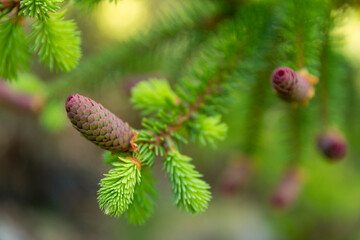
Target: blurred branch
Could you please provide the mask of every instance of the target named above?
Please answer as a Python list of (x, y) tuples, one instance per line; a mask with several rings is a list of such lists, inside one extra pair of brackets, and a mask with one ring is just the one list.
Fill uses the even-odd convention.
[[(194, 34), (203, 34), (205, 39), (207, 39), (207, 33), (211, 33), (219, 24), (227, 18), (232, 16), (234, 9), (225, 8), (214, 13), (198, 17), (194, 19), (195, 23), (181, 22), (181, 15), (177, 16), (175, 15), (167, 21), (171, 22), (173, 19), (180, 18), (179, 22), (158, 27), (159, 23), (154, 23), (154, 28), (147, 33), (138, 36), (116, 45), (99, 53), (95, 54), (84, 61), (73, 71), (67, 74), (60, 76), (51, 83), (52, 89), (50, 96), (54, 97), (65, 94), (71, 85), (72, 90), (78, 86), (84, 88), (84, 86), (93, 87), (97, 86), (99, 81), (113, 81), (118, 79), (128, 71), (129, 67), (133, 66), (135, 61), (141, 61), (148, 56), (153, 56), (158, 52), (158, 48), (166, 47), (168, 42), (172, 42), (177, 40), (177, 36), (185, 34), (183, 33)], [(154, 57), (152, 60), (142, 64), (154, 64)], [(195, 51), (193, 46), (189, 54)], [(159, 22), (165, 22), (160, 19)], [(196, 47), (201, 46), (198, 43)], [(184, 14), (182, 12), (178, 14)]]
[(18, 112), (34, 114), (36, 115), (40, 113), (44, 105), (44, 99), (40, 98), (39, 96), (35, 96), (20, 92), (14, 91), (9, 85), (9, 84), (3, 81), (0, 81), (0, 105), (9, 108)]

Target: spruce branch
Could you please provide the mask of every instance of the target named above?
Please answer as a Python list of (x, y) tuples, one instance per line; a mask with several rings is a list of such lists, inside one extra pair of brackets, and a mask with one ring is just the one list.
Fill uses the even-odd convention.
[[(262, 28), (268, 18), (264, 16), (247, 19), (248, 16), (257, 16), (258, 8), (255, 8), (250, 11), (247, 9), (238, 14), (235, 23), (224, 22), (222, 26), (219, 26), (219, 34), (224, 37), (219, 41), (218, 34), (209, 39), (200, 55), (196, 61), (190, 65), (187, 75), (183, 77), (176, 87), (176, 93), (180, 100), (177, 107), (171, 111), (165, 111), (161, 110), (158, 115), (149, 119), (145, 118), (142, 125), (148, 130), (148, 136), (144, 135), (136, 140), (139, 144), (148, 144), (158, 146), (168, 145), (165, 139), (177, 138), (176, 140), (184, 141), (184, 134), (181, 134), (183, 128), (189, 124), (187, 130), (194, 131), (190, 135), (199, 135), (201, 125), (195, 123), (197, 113), (207, 117), (212, 117), (221, 113), (231, 96), (231, 92), (234, 90), (235, 74), (240, 60), (247, 48), (247, 44), (257, 39), (258, 35), (250, 35), (254, 23), (258, 23)], [(138, 84), (132, 92), (141, 92)], [(221, 126), (219, 130), (221, 140), (221, 132), (224, 132), (225, 128)], [(235, 36), (231, 31), (235, 29), (240, 31)], [(217, 131), (214, 123), (212, 126), (213, 133)], [(254, 50), (246, 54), (252, 55)], [(246, 39), (239, 39), (249, 35)], [(258, 34), (262, 32), (260, 27)], [(224, 125), (216, 124), (220, 126)]]
[[(164, 48), (173, 48), (173, 44), (177, 45), (181, 36), (193, 37), (195, 34), (207, 39), (208, 33), (215, 29), (221, 23), (231, 16), (227, 9), (218, 8), (214, 6), (214, 2), (208, 0), (199, 2), (190, 0), (178, 2), (170, 2), (158, 9), (153, 20), (152, 26), (148, 31), (144, 31), (124, 42), (112, 46), (105, 50), (82, 61), (74, 71), (59, 77), (51, 84), (51, 96), (57, 98), (69, 92), (69, 86), (76, 87), (82, 87), (87, 86), (91, 89), (98, 85), (101, 80), (103, 84), (106, 82), (112, 82), (129, 73), (135, 70), (131, 68), (134, 64), (142, 66), (141, 72), (151, 63), (149, 67), (154, 68), (154, 62), (158, 65), (158, 61), (153, 61), (159, 59), (159, 52), (164, 52)], [(160, 60), (168, 62), (169, 54), (166, 52)], [(170, 8), (167, 4), (175, 5), (173, 8)], [(139, 59), (139, 55), (144, 56)], [(197, 48), (202, 45), (198, 44)], [(167, 11), (173, 9), (175, 11)], [(210, 20), (211, 24), (207, 24)], [(194, 52), (193, 48), (190, 52)]]
[(329, 64), (327, 60), (328, 59), (329, 47), (328, 37), (326, 34), (324, 44), (321, 55), (322, 62), (321, 66), (320, 71), (319, 70), (321, 80), (319, 84), (318, 91), (319, 95), (318, 93), (320, 104), (320, 109), (319, 107), (320, 115), (319, 113), (322, 124), (322, 127), (325, 128), (328, 126), (329, 122), (329, 82), (329, 75), (328, 68), (327, 70)]
[(99, 205), (102, 211), (106, 214), (111, 215), (117, 217), (121, 215), (128, 209), (130, 204), (133, 202), (136, 183), (137, 184), (141, 182), (141, 171), (140, 173), (141, 164), (138, 159), (132, 158), (119, 158), (120, 162), (116, 163), (113, 163), (114, 168), (110, 170), (100, 182), (100, 188), (98, 192), (98, 199)]
[(200, 114), (197, 115), (193, 117), (195, 118), (186, 126), (193, 129), (189, 131), (193, 134), (190, 138), (195, 139), (196, 139), (204, 146), (208, 144), (208, 143), (214, 147), (216, 146), (216, 142), (224, 139), (226, 135), (228, 128), (226, 124), (221, 122), (221, 117), (220, 115), (212, 116), (207, 116)]
[[(146, 146), (153, 147), (149, 150), (155, 151), (155, 155), (163, 155), (168, 151), (166, 150), (177, 144), (172, 140), (174, 139), (181, 142), (188, 142), (179, 132), (179, 130), (188, 124), (200, 109), (204, 102), (206, 97), (212, 93), (216, 93), (217, 88), (213, 88), (210, 83), (207, 88), (197, 96), (197, 99), (191, 104), (185, 101), (178, 103), (178, 107), (167, 113), (160, 109), (156, 118), (143, 118), (143, 125), (148, 131), (141, 131), (135, 141), (140, 145), (138, 146), (144, 149), (145, 144), (149, 144)], [(218, 118), (206, 120), (204, 114), (202, 124), (198, 126), (203, 128), (202, 137), (198, 134), (199, 138), (207, 139), (207, 141), (214, 142), (215, 139), (221, 140), (226, 132), (226, 126), (220, 123)], [(149, 151), (141, 150), (145, 154), (151, 156), (151, 163), (154, 155), (150, 155)], [(219, 133), (220, 135), (214, 138), (214, 134)], [(136, 86), (134, 92), (139, 91)], [(138, 95), (142, 95), (140, 91)], [(215, 89), (215, 92), (211, 91)]]
[[(274, 61), (299, 70), (306, 67), (313, 73), (317, 73), (320, 65), (319, 57), (324, 37), (322, 29), (329, 1), (326, 1), (326, 10), (318, 10), (322, 1), (306, 0), (302, 1), (290, 0), (278, 5), (277, 9), (272, 8), (280, 1), (263, 1), (233, 8), (229, 19), (224, 14), (223, 1), (205, 1), (209, 6), (197, 1), (180, 1), (165, 6), (176, 6), (175, 15), (167, 12), (155, 22), (156, 26), (149, 31), (92, 58), (72, 74), (65, 77), (65, 81), (53, 85), (54, 96), (63, 93), (73, 79), (77, 80), (73, 86), (84, 86), (85, 80), (88, 86), (98, 86), (98, 79), (116, 79), (135, 70), (146, 71), (159, 68), (164, 60), (171, 62), (170, 50), (174, 56), (179, 53), (181, 60), (170, 64), (185, 63), (184, 59), (192, 59), (186, 68), (178, 68), (173, 72), (184, 73), (178, 80), (179, 74), (172, 74), (177, 83), (173, 89), (165, 79), (152, 79), (138, 84), (132, 91), (132, 103), (144, 115), (142, 123), (143, 128), (136, 132), (128, 126), (115, 132), (112, 125), (113, 119), (107, 115), (110, 125), (100, 126), (102, 120), (107, 120), (100, 114), (105, 109), (94, 107), (94, 113), (85, 108), (67, 109), (69, 117), (73, 124), (87, 139), (108, 150), (104, 155), (105, 162), (115, 167), (101, 180), (98, 200), (102, 210), (111, 215), (118, 216), (125, 213), (130, 223), (142, 224), (152, 213), (154, 205), (153, 201), (154, 193), (153, 178), (146, 175), (154, 163), (156, 157), (164, 159), (163, 166), (169, 176), (175, 201), (178, 207), (192, 213), (200, 213), (206, 209), (211, 198), (210, 186), (201, 179), (202, 175), (196, 170), (189, 157), (180, 153), (180, 145), (189, 139), (216, 146), (216, 142), (223, 139), (228, 128), (221, 120), (221, 115), (231, 102), (233, 91), (241, 89), (250, 90), (246, 125), (249, 129), (242, 134), (247, 142), (244, 147), (247, 154), (254, 154), (261, 130), (262, 121), (266, 108), (266, 96), (269, 90), (269, 67)], [(298, 163), (304, 155), (303, 150), (307, 113), (303, 108), (297, 109), (289, 108), (287, 121), (290, 125), (292, 160)], [(295, 96), (297, 102), (306, 101), (313, 95), (312, 86), (302, 81), (300, 96)], [(289, 187), (280, 187), (286, 189), (280, 191), (280, 202), (290, 202), (295, 191), (288, 193)], [(284, 92), (301, 80), (294, 72), (294, 77), (283, 85), (280, 92)], [(126, 135), (124, 146), (114, 151), (114, 141), (122, 134)], [(224, 8), (232, 8), (233, 0), (226, 3)], [(155, 60), (143, 66), (144, 58)], [(99, 0), (83, 0), (91, 4)], [(181, 45), (178, 52), (171, 47)], [(162, 60), (153, 57), (164, 54)], [(194, 40), (185, 40), (195, 34)], [(188, 51), (198, 44), (194, 52)], [(131, 65), (141, 66), (140, 70)], [(110, 140), (104, 137), (108, 133)]]
[(140, 183), (136, 185), (134, 195), (134, 199), (132, 203), (129, 207), (126, 213), (126, 217), (129, 223), (134, 224), (144, 224), (147, 219), (152, 215), (155, 205), (154, 199), (157, 195), (155, 187), (154, 188), (155, 179), (153, 178), (151, 170), (148, 168), (143, 168), (141, 172), (142, 179)]
[(28, 59), (30, 58), (30, 54), (28, 48), (28, 43), (25, 39), (25, 34), (20, 25), (19, 21), (20, 19), (7, 20), (9, 21), (0, 22), (0, 76), (4, 78), (9, 80), (13, 80), (17, 78), (19, 70), (24, 70), (28, 68)]
[(248, 101), (247, 111), (245, 119), (245, 127), (243, 136), (244, 144), (243, 148), (245, 153), (250, 155), (254, 154), (257, 149), (259, 140), (263, 130), (264, 120), (264, 116), (266, 112), (268, 103), (268, 98), (270, 91), (269, 85), (264, 84), (264, 79), (268, 78), (268, 73), (272, 68), (271, 64), (268, 64), (260, 71), (256, 73), (256, 78), (255, 82), (250, 91)]
[(312, 74), (318, 75), (319, 66), (320, 66), (319, 58), (324, 36), (322, 31), (324, 26), (325, 25), (330, 11), (329, 2), (307, 0), (301, 1), (292, 0), (284, 2), (282, 5), (279, 16), (279, 21), (281, 26), (278, 33), (282, 41), (278, 47), (284, 58), (279, 65), (286, 66), (299, 70), (306, 67)]
[(203, 176), (194, 169), (194, 165), (190, 164), (191, 158), (181, 154), (176, 150), (173, 149), (168, 152), (164, 162), (164, 167), (169, 176), (172, 186), (173, 193), (175, 197), (175, 202), (179, 208), (183, 208), (187, 211), (193, 214), (202, 212), (206, 209), (211, 198), (210, 187), (207, 183), (199, 178)]
[[(325, 38), (323, 30), (328, 24), (331, 9), (328, 2), (306, 0), (301, 2), (293, 0), (286, 2), (283, 6), (282, 12), (279, 17), (281, 27), (278, 33), (284, 41), (278, 45), (278, 49), (283, 55), (284, 59), (279, 60), (280, 65), (293, 67), (298, 70), (307, 69), (312, 73), (318, 75), (321, 62), (320, 57)], [(304, 138), (306, 134), (307, 127), (305, 123), (309, 117), (309, 109), (306, 110), (298, 108), (294, 109), (290, 107), (288, 110), (290, 129), (290, 142), (292, 162), (297, 165), (302, 159), (303, 153)], [(301, 86), (300, 82), (306, 83), (302, 86), (315, 83), (314, 78), (309, 76), (309, 74), (304, 74), (299, 71), (294, 76), (298, 79), (297, 84)], [(307, 91), (308, 98), (303, 103), (307, 104), (307, 102), (315, 93), (312, 85)], [(292, 91), (294, 97), (295, 91)]]
[(20, 5), (21, 11), (25, 17), (26, 16), (43, 20), (43, 18), (48, 18), (50, 17), (49, 12), (54, 13), (58, 10), (60, 9), (59, 4), (63, 2), (63, 0), (21, 0)]
[(81, 56), (79, 33), (74, 22), (70, 20), (64, 20), (65, 11), (62, 12), (51, 14), (49, 18), (35, 21), (32, 25), (33, 29), (28, 37), (29, 41), (34, 43), (33, 51), (38, 52), (41, 61), (51, 69), (59, 70), (67, 72), (73, 69), (77, 64)]
[(134, 104), (135, 108), (140, 109), (145, 116), (160, 109), (167, 110), (175, 107), (178, 100), (178, 98), (171, 88), (168, 82), (164, 79), (160, 80), (156, 79), (149, 79), (148, 81), (144, 81), (139, 83), (136, 88), (133, 88), (132, 93), (132, 98), (131, 100)]
[[(141, 160), (142, 164), (150, 167), (153, 166), (155, 159), (155, 151), (149, 146), (153, 146), (148, 143), (143, 143), (145, 144), (139, 144), (138, 149), (139, 153), (138, 151), (137, 157)], [(138, 133), (137, 141), (146, 141), (150, 136), (150, 138), (153, 136), (146, 131), (140, 131), (139, 135)], [(156, 149), (156, 147), (160, 148), (157, 146), (155, 146)], [(159, 150), (156, 151), (159, 152)]]

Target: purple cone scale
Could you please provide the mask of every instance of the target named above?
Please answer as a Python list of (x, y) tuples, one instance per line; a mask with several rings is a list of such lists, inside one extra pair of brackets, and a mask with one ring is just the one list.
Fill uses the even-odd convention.
[(318, 136), (317, 142), (318, 148), (329, 160), (334, 161), (338, 161), (345, 157), (345, 156), (347, 152), (347, 144), (346, 140), (342, 137), (340, 133), (336, 131), (328, 131)]
[(131, 140), (134, 134), (133, 130), (129, 126), (129, 125), (98, 103), (82, 95), (75, 94), (68, 97), (66, 101), (66, 107), (67, 115), (74, 127), (76, 129), (87, 139), (102, 148), (110, 151), (114, 153), (117, 153), (129, 151), (131, 144)]
[(300, 73), (295, 72), (293, 69), (286, 67), (280, 67), (276, 69), (272, 74), (271, 79), (272, 85), (279, 97), (286, 101), (290, 102), (294, 102), (306, 104), (310, 98), (312, 98), (314, 94), (314, 90), (312, 85), (316, 82), (316, 78), (304, 71)]

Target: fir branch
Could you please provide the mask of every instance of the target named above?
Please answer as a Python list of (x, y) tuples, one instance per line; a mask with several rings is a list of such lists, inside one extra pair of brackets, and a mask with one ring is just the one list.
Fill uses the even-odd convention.
[(132, 203), (129, 207), (126, 213), (126, 217), (129, 223), (134, 224), (144, 224), (147, 219), (152, 215), (155, 206), (154, 199), (157, 195), (155, 187), (154, 188), (155, 179), (153, 178), (151, 170), (148, 168), (144, 168), (141, 172), (142, 178), (141, 182), (135, 186), (134, 199)]
[(28, 43), (25, 39), (25, 34), (18, 22), (13, 20), (7, 20), (9, 21), (0, 22), (0, 76), (6, 78), (4, 79), (12, 80), (17, 78), (19, 70), (23, 70), (28, 68), (28, 61), (30, 57), (30, 54), (28, 50)]
[(63, 0), (22, 0), (20, 3), (21, 12), (26, 16), (39, 19), (48, 18), (50, 17), (49, 12), (54, 13), (61, 8), (57, 5), (61, 3), (62, 3)]
[(50, 17), (42, 20), (38, 20), (32, 25), (33, 29), (29, 36), (29, 40), (34, 43), (33, 51), (38, 52), (41, 61), (52, 70), (70, 71), (72, 69), (76, 66), (81, 56), (79, 33), (74, 22), (70, 20), (64, 20), (64, 16), (65, 12), (51, 14)]
[(100, 188), (98, 192), (98, 199), (99, 205), (102, 211), (106, 214), (111, 215), (117, 217), (124, 213), (128, 209), (134, 198), (135, 186), (141, 181), (140, 164), (137, 159), (131, 158), (118, 158), (122, 162), (113, 163), (114, 168), (110, 170), (108, 174), (105, 174), (105, 178), (102, 179), (100, 183)]
[(172, 188), (175, 198), (175, 202), (179, 208), (183, 208), (187, 211), (193, 214), (203, 212), (208, 207), (208, 203), (211, 198), (211, 194), (209, 191), (210, 187), (207, 183), (199, 178), (203, 176), (194, 169), (194, 165), (190, 164), (191, 158), (180, 154), (177, 150), (171, 150), (166, 157), (164, 163), (164, 167), (169, 175), (170, 180), (172, 184)]

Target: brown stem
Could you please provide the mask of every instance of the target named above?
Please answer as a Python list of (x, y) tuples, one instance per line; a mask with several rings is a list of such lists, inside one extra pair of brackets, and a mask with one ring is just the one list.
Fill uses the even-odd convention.
[(131, 158), (131, 162), (136, 165), (140, 172), (141, 168), (141, 161), (138, 159), (133, 157), (129, 157), (130, 160)]
[(131, 148), (133, 152), (138, 153), (139, 151), (138, 149), (138, 145), (139, 144), (135, 143), (135, 141), (138, 135), (138, 132), (136, 131), (134, 131), (133, 137), (132, 137), (130, 142)]
[(1, 4), (0, 10), (9, 9), (10, 9), (20, 6), (20, 1), (18, 0), (0, 0), (0, 4)]

